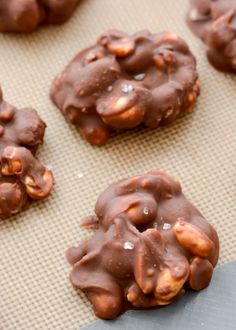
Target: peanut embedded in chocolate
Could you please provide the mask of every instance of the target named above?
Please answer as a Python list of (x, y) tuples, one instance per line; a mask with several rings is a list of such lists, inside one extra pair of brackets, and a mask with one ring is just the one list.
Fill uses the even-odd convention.
[(53, 186), (53, 178), (52, 173), (39, 163), (35, 157), (35, 153), (38, 147), (43, 141), (46, 125), (40, 118), (34, 109), (28, 108), (18, 110), (7, 102), (3, 100), (2, 92), (0, 88), (0, 157), (1, 161), (0, 182), (0, 217), (7, 217), (18, 213), (25, 205), (25, 204), (33, 199), (42, 199), (48, 196)]
[(147, 31), (141, 31), (131, 36), (120, 31), (112, 30), (101, 35), (98, 39), (97, 44), (80, 52), (69, 64), (64, 71), (55, 79), (51, 92), (52, 100), (65, 116), (68, 121), (78, 127), (82, 135), (92, 144), (100, 145), (106, 142), (112, 134), (136, 127), (141, 125), (152, 128), (171, 123), (182, 114), (192, 109), (199, 94), (198, 75), (196, 69), (196, 61), (185, 42), (172, 32), (165, 32), (158, 34), (152, 34)]
[(120, 181), (112, 185), (102, 193), (98, 199), (95, 210), (96, 215), (85, 218), (81, 225), (96, 229), (95, 235), (78, 246), (70, 248), (67, 252), (67, 257), (72, 266), (70, 277), (72, 284), (86, 293), (94, 308), (96, 315), (105, 319), (111, 319), (116, 317), (127, 309), (156, 307), (170, 304), (178, 297), (183, 294), (185, 289), (201, 290), (208, 286), (219, 255), (219, 245), (217, 233), (201, 214), (184, 196), (181, 189), (180, 183), (163, 172), (158, 170), (152, 170), (147, 174)]
[(207, 49), (207, 56), (212, 65), (217, 69), (222, 71), (236, 73), (236, 0), (190, 0), (191, 5), (187, 17), (187, 22), (193, 33), (199, 37), (205, 42)]
[(79, 1), (80, 0), (13, 0), (0, 0), (0, 32), (30, 32), (36, 29), (39, 25), (44, 24), (62, 24), (70, 17), (73, 12)]

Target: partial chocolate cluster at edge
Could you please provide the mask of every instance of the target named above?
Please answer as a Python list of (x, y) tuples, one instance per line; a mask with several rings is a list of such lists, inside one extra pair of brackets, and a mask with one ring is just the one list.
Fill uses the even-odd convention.
[(92, 144), (100, 145), (104, 143), (114, 134), (140, 126), (153, 128), (171, 123), (184, 113), (192, 110), (199, 93), (199, 85), (195, 59), (185, 42), (174, 33), (168, 32), (153, 34), (147, 31), (142, 31), (130, 36), (120, 31), (111, 30), (102, 34), (98, 39), (97, 44), (80, 52), (69, 64), (61, 74), (55, 79), (51, 92), (52, 100), (65, 116), (68, 121), (78, 127), (82, 135)]
[(5, 32), (30, 32), (34, 30), (39, 26), (43, 24), (62, 24), (71, 16), (79, 1), (80, 0), (0, 0), (0, 31)]
[(45, 198), (49, 195), (53, 185), (53, 177), (51, 171), (47, 170), (35, 157), (36, 150), (43, 140), (46, 124), (40, 118), (35, 110), (30, 108), (26, 108), (19, 110), (3, 100), (2, 92), (0, 88), (0, 158), (1, 162), (0, 173), (0, 217), (5, 218), (20, 212), (22, 208), (33, 200), (37, 200)]
[(207, 56), (212, 65), (217, 69), (222, 71), (236, 73), (236, 0), (190, 0), (191, 6), (187, 18), (187, 22), (194, 34), (201, 38), (205, 42), (207, 49)]
[(82, 221), (82, 225), (91, 229), (96, 229), (95, 235), (78, 246), (70, 248), (67, 252), (67, 257), (73, 268), (70, 275), (72, 285), (84, 291), (93, 305), (96, 315), (105, 319), (112, 319), (128, 309), (145, 308), (151, 308), (170, 304), (184, 293), (187, 288), (198, 291), (208, 286), (218, 259), (219, 251), (219, 245), (217, 233), (201, 214), (184, 196), (181, 189), (180, 183), (163, 172), (158, 170), (152, 170), (147, 174), (120, 181), (112, 185), (102, 193), (98, 199), (95, 210), (95, 215), (87, 217)]

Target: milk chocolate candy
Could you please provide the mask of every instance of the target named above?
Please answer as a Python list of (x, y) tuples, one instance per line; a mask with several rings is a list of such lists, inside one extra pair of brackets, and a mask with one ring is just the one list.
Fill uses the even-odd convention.
[(201, 38), (205, 42), (206, 46), (208, 59), (215, 68), (222, 71), (236, 73), (236, 0), (190, 0), (191, 5), (187, 17), (187, 22), (194, 34)]
[(180, 183), (163, 172), (158, 170), (153, 170), (146, 174), (120, 181), (112, 185), (99, 196), (95, 209), (95, 215), (85, 218), (82, 222), (83, 226), (96, 229), (95, 235), (78, 246), (70, 248), (67, 252), (67, 257), (72, 266), (70, 277), (73, 286), (84, 291), (93, 305), (96, 316), (106, 319), (112, 319), (128, 309), (150, 308), (167, 305), (171, 303), (188, 289), (199, 291), (207, 287), (212, 278), (213, 270), (217, 262), (219, 253), (219, 245), (217, 233), (201, 214), (184, 196), (181, 189)]
[(62, 24), (71, 16), (79, 1), (80, 0), (0, 0), (0, 31), (5, 32), (30, 32), (34, 30), (42, 24)]
[(43, 140), (46, 125), (40, 118), (35, 110), (31, 108), (26, 108), (19, 110), (3, 100), (2, 92), (0, 88), (0, 158), (1, 162), (0, 181), (0, 218), (8, 217), (17, 213), (28, 203), (33, 200), (42, 199), (48, 196), (53, 186), (53, 177), (51, 171), (47, 170), (35, 157), (36, 150)]
[(147, 31), (142, 31), (130, 36), (120, 31), (111, 30), (102, 34), (95, 45), (80, 52), (68, 65), (62, 73), (55, 80), (51, 92), (52, 100), (61, 111), (69, 122), (78, 127), (82, 135), (92, 144), (100, 145), (104, 143), (115, 133), (141, 126), (153, 128), (171, 123), (184, 113), (192, 110), (199, 94), (199, 85), (195, 59), (185, 42), (174, 33), (168, 32), (153, 34)]

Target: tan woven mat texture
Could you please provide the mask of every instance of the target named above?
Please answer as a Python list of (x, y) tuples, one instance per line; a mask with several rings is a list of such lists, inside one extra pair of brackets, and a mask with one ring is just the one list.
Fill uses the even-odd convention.
[[(95, 320), (90, 305), (84, 295), (72, 288), (68, 279), (69, 267), (65, 258), (65, 251), (68, 246), (74, 244), (90, 235), (79, 227), (79, 220), (84, 216), (92, 213), (97, 195), (112, 182), (131, 175), (139, 174), (156, 167), (164, 169), (181, 180), (186, 195), (202, 212), (205, 216), (217, 229), (221, 240), (221, 264), (236, 258), (236, 87), (236, 76), (225, 75), (214, 70), (208, 63), (205, 57), (203, 43), (193, 36), (186, 26), (184, 19), (188, 0), (83, 0), (70, 21), (61, 27), (47, 27), (29, 35), (0, 35), (0, 80), (7, 100), (19, 107), (34, 106), (48, 125), (44, 144), (37, 155), (44, 164), (53, 167), (56, 183), (54, 191), (49, 199), (36, 203), (16, 217), (0, 221), (0, 330), (7, 330), (52, 330), (76, 330)], [(62, 115), (51, 103), (48, 96), (52, 80), (78, 51), (95, 42), (97, 35), (109, 28), (117, 28), (131, 33), (141, 29), (149, 29), (153, 32), (164, 30), (170, 30), (179, 34), (187, 41), (197, 58), (202, 88), (202, 92), (194, 112), (180, 119), (171, 126), (154, 130), (134, 131), (112, 139), (105, 146), (100, 148), (91, 146), (81, 138), (74, 128), (66, 123)]]

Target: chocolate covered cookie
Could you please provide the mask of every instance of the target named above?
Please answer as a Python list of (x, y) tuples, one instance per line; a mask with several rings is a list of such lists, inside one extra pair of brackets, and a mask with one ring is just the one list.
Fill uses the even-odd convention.
[(98, 199), (95, 210), (95, 215), (85, 218), (82, 222), (83, 226), (96, 229), (95, 235), (78, 246), (70, 248), (67, 252), (67, 257), (72, 266), (70, 277), (72, 284), (86, 293), (94, 308), (96, 315), (105, 319), (110, 319), (114, 318), (127, 309), (156, 307), (170, 304), (187, 289), (200, 290), (208, 286), (218, 259), (219, 251), (219, 245), (217, 233), (201, 214), (185, 197), (182, 192), (180, 183), (163, 172), (158, 170), (152, 170), (147, 174), (120, 181), (112, 185), (102, 193)]
[(36, 29), (39, 25), (44, 24), (59, 24), (63, 23), (70, 17), (73, 12), (79, 1), (80, 0), (0, 0), (0, 31), (5, 32), (30, 32)]
[(46, 125), (40, 118), (35, 110), (31, 108), (26, 108), (18, 110), (4, 100), (0, 88), (0, 158), (1, 162), (0, 181), (0, 217), (2, 218), (11, 216), (21, 211), (22, 208), (33, 200), (37, 200), (45, 198), (49, 195), (53, 185), (53, 177), (51, 172), (47, 169), (35, 158), (35, 154), (38, 147), (43, 141)]
[(212, 65), (216, 68), (223, 71), (236, 73), (236, 0), (190, 0), (191, 6), (187, 18), (188, 24), (193, 32), (205, 42), (207, 49), (207, 56)]
[(172, 32), (165, 32), (157, 34), (152, 34), (147, 31), (142, 31), (130, 36), (120, 31), (112, 30), (101, 35), (95, 45), (82, 51), (74, 58), (60, 75), (55, 79), (51, 92), (51, 96), (54, 103), (62, 112), (68, 121), (78, 127), (82, 135), (92, 144), (100, 145), (106, 142), (113, 134), (139, 126), (154, 128), (171, 123), (184, 113), (192, 110), (199, 94), (199, 85), (195, 59), (185, 42)]

